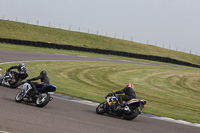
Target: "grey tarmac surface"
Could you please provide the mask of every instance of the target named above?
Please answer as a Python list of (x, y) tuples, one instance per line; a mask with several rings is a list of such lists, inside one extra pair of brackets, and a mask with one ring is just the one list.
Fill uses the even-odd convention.
[(122, 60), (107, 59), (101, 58), (88, 57), (82, 56), (66, 55), (60, 54), (56, 54), (40, 53), (26, 52), (12, 51), (0, 50), (0, 63), (5, 62), (22, 61), (41, 61), (45, 60), (50, 61), (54, 60), (61, 61), (83, 61), (100, 62), (105, 62), (122, 63), (135, 64), (146, 65), (159, 66), (172, 67), (176, 67), (174, 66), (169, 66), (165, 65), (153, 64), (141, 62), (128, 61)]
[[(108, 115), (97, 115), (95, 112), (96, 107), (58, 98), (54, 98), (48, 105), (43, 108), (39, 108), (34, 105), (35, 104), (17, 103), (14, 100), (15, 96), (20, 89), (11, 89), (6, 87), (0, 86), (0, 130), (9, 132), (14, 133), (28, 133), (26, 132), (35, 133), (94, 133), (131, 133), (199, 133), (200, 129), (199, 127), (189, 126), (187, 125), (170, 122), (155, 119), (142, 116), (139, 116), (135, 119), (131, 121), (126, 121), (121, 118)], [(88, 57), (84, 57), (59, 55), (36, 53), (16, 52), (10, 51), (0, 51), (0, 62), (22, 61), (27, 60), (78, 60), (87, 61)], [(103, 59), (89, 58), (89, 61), (104, 61)], [(104, 60), (110, 62), (114, 60), (112, 60)]]

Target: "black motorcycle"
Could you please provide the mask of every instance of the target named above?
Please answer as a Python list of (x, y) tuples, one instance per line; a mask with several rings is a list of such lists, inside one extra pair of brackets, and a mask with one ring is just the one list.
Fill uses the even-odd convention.
[(0, 73), (0, 85), (4, 85), (12, 88), (16, 88), (20, 85), (22, 84), (22, 80), (26, 79), (28, 76), (28, 74), (26, 73), (22, 73), (14, 71), (7, 72), (7, 70), (4, 74), (4, 75), (3, 77)]
[[(96, 113), (99, 114), (103, 114), (105, 113), (114, 115), (121, 116), (126, 120), (130, 120), (135, 119), (138, 115), (142, 113), (143, 108), (145, 108), (144, 106), (146, 103), (146, 101), (141, 99), (132, 99), (128, 101), (123, 101), (123, 106), (119, 106), (119, 102), (118, 99), (115, 94), (110, 93), (105, 97), (106, 99), (106, 101), (98, 105), (96, 109)], [(139, 110), (138, 108), (140, 108), (140, 112)]]
[(35, 94), (30, 83), (30, 82), (25, 81), (25, 83), (23, 85), (23, 89), (18, 92), (15, 98), (16, 103), (17, 102), (21, 102), (23, 101), (29, 103), (34, 103), (39, 107), (43, 107), (49, 103), (52, 99), (52, 98), (48, 92), (52, 92), (56, 91), (56, 86), (55, 86), (48, 84), (44, 86), (36, 87), (37, 91), (38, 89), (38, 94)]

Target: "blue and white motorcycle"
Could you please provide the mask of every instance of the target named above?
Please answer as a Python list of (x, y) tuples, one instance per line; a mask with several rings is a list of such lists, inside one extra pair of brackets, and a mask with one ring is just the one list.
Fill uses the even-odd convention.
[(36, 87), (37, 91), (38, 89), (38, 94), (35, 94), (30, 83), (30, 82), (25, 81), (25, 83), (23, 85), (23, 89), (18, 92), (15, 98), (15, 101), (18, 102), (23, 102), (21, 101), (29, 103), (35, 103), (37, 107), (42, 107), (46, 106), (49, 102), (50, 101), (53, 99), (48, 92), (52, 92), (56, 91), (56, 86), (55, 86), (48, 84), (40, 88)]
[[(5, 75), (3, 77), (0, 73), (0, 85), (8, 86), (8, 87), (12, 88), (16, 88), (22, 84), (22, 80), (26, 79), (28, 76), (28, 74), (26, 73), (20, 73), (16, 71), (12, 71), (8, 72), (7, 71), (3, 74)], [(0, 70), (1, 72), (2, 68), (0, 68)]]

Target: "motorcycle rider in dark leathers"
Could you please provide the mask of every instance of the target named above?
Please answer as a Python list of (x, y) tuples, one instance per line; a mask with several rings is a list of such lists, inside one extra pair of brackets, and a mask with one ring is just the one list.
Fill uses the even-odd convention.
[(124, 106), (123, 101), (124, 99), (124, 101), (128, 101), (134, 98), (136, 98), (136, 95), (133, 89), (134, 87), (134, 85), (129, 83), (130, 84), (127, 84), (125, 88), (119, 91), (113, 92), (113, 94), (120, 94), (125, 93), (125, 95), (119, 95), (117, 96), (119, 101), (119, 106)]
[(7, 79), (11, 78), (9, 74), (7, 73), (9, 72), (13, 69), (17, 69), (18, 71), (18, 73), (23, 74), (25, 74), (27, 77), (28, 74), (26, 72), (26, 67), (24, 62), (22, 62), (17, 66), (12, 66), (6, 70), (7, 74), (6, 72), (5, 79)]
[[(49, 77), (48, 79), (47, 72), (44, 70), (40, 72), (40, 75), (31, 79), (28, 79), (27, 82), (29, 82), (31, 84), (32, 88), (33, 89), (35, 94), (38, 94), (38, 90), (35, 88), (41, 88), (47, 85), (47, 84), (51, 84), (49, 82)], [(30, 81), (39, 80), (40, 79), (41, 81), (41, 83), (36, 82), (32, 82)]]

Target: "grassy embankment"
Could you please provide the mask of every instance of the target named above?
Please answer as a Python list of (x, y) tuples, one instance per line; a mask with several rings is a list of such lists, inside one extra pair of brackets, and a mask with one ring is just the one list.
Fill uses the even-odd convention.
[(171, 50), (165, 49), (150, 45), (147, 45), (139, 43), (133, 42), (107, 37), (90, 34), (78, 32), (64, 30), (58, 29), (39, 26), (32, 25), (21, 23), (14, 22), (10, 21), (0, 20), (0, 37), (3, 38), (17, 39), (34, 41), (51, 42), (61, 44), (67, 44), (77, 46), (93, 48), (97, 48), (111, 50), (121, 51), (134, 53), (138, 54), (153, 55), (165, 57), (168, 57), (188, 62), (195, 64), (200, 65), (200, 63), (199, 56), (184, 53)]
[[(199, 95), (200, 89), (200, 69), (188, 69), (174, 68), (162, 67), (139, 65), (122, 64), (114, 63), (103, 63), (81, 62), (31, 62), (26, 64), (30, 78), (38, 75), (40, 71), (44, 69), (48, 71), (49, 76), (51, 80), (51, 83), (57, 86), (57, 93), (59, 93), (86, 99), (93, 101), (100, 102), (104, 101), (104, 97), (107, 93), (118, 90), (124, 87), (125, 84), (130, 82), (135, 84), (135, 90), (138, 98), (142, 98), (148, 101), (146, 108), (143, 112), (163, 116), (170, 117), (175, 119), (179, 119), (197, 123), (200, 123), (200, 105), (199, 101), (200, 99)], [(22, 48), (27, 48), (23, 46), (18, 46), (6, 44), (1, 44), (0, 49), (10, 49), (14, 50)], [(60, 50), (45, 49), (41, 50), (47, 52), (57, 52)], [(12, 64), (7, 64), (5, 65), (1, 65), (4, 69), (3, 71)], [(94, 35), (87, 35), (92, 37), (87, 39), (89, 40), (94, 37), (98, 39), (98, 36)], [(70, 36), (72, 34), (82, 34), (80, 33), (66, 31), (64, 32), (69, 32)], [(79, 55), (79, 53), (83, 54), (84, 52), (75, 52), (70, 53)], [(64, 30), (55, 29), (58, 33), (63, 32)], [(12, 33), (16, 35), (17, 39), (19, 39), (19, 33)], [(46, 29), (53, 30), (48, 28), (32, 26), (36, 28), (42, 28)], [(89, 54), (87, 55), (94, 56), (98, 56), (98, 54)], [(101, 39), (106, 37), (101, 37), (96, 42), (102, 41)], [(14, 35), (9, 36), (6, 38), (13, 38)], [(107, 55), (104, 55), (104, 58), (111, 57)], [(183, 56), (194, 56), (192, 55), (186, 54)], [(120, 41), (123, 42), (123, 41), (116, 39), (116, 42)], [(27, 31), (31, 32), (34, 28)], [(39, 52), (41, 49), (37, 48), (32, 49), (38, 49)], [(23, 25), (25, 27), (31, 25)], [(14, 28), (10, 28), (10, 30), (14, 30)], [(116, 58), (116, 56), (112, 56), (112, 58)], [(196, 55), (195, 58), (200, 59)], [(129, 43), (128, 41), (124, 41), (124, 42)], [(122, 59), (128, 59), (127, 57)], [(4, 28), (5, 30), (9, 28)], [(199, 63), (191, 62), (197, 64)], [(132, 43), (133, 46), (135, 43)], [(46, 32), (50, 34), (52, 33)], [(88, 34), (84, 34), (85, 36)], [(147, 46), (141, 44), (143, 46)]]

